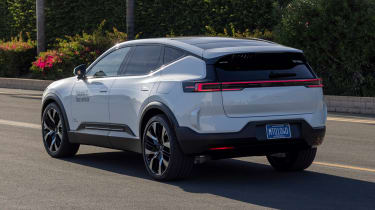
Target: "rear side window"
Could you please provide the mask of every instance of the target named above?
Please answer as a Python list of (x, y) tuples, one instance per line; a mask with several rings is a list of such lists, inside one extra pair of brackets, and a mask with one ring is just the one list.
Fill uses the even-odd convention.
[(246, 53), (244, 54), (235, 54), (226, 56), (222, 58), (215, 64), (218, 78), (222, 82), (251, 81), (283, 80), (298, 79), (314, 79), (314, 75), (307, 65), (303, 54), (299, 53)]
[(162, 47), (158, 45), (151, 45), (147, 46), (136, 46), (132, 55), (129, 61), (124, 73), (121, 75), (145, 75), (158, 68), (161, 66), (161, 51)]
[(179, 58), (183, 57), (185, 53), (181, 50), (180, 50), (173, 48), (169, 47), (165, 47), (164, 58), (164, 64), (168, 64), (179, 59)]

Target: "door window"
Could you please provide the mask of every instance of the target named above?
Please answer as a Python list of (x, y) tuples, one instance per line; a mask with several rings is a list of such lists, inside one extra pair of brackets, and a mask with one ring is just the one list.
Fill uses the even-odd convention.
[(127, 67), (123, 75), (144, 75), (148, 74), (152, 71), (155, 70), (161, 66), (161, 58), (160, 60), (162, 46), (157, 45), (151, 45), (147, 46), (138, 46), (135, 48), (132, 56), (128, 63)]
[(130, 47), (125, 47), (127, 48), (122, 48), (114, 51), (107, 55), (94, 65), (91, 69), (87, 74), (87, 76), (102, 77), (118, 76), (117, 75), (118, 71), (126, 56), (129, 52), (130, 51)]

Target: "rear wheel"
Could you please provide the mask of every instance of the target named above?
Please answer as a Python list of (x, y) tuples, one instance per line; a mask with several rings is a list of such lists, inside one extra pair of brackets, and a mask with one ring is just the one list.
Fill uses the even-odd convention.
[(74, 156), (77, 152), (79, 148), (80, 144), (73, 144), (69, 142), (66, 128), (64, 119), (61, 111), (59, 107), (54, 103), (50, 103), (45, 109), (42, 116), (42, 128), (43, 142), (46, 150), (49, 155), (55, 158), (67, 157)]
[(281, 153), (272, 155), (268, 155), (267, 158), (269, 162), (273, 168), (279, 171), (301, 171), (307, 168), (311, 165), (315, 158), (317, 150), (317, 148), (309, 148), (309, 149), (294, 151), (293, 152)]
[(164, 181), (169, 180), (183, 178), (188, 176), (192, 170), (193, 166), (193, 158), (184, 155), (180, 149), (177, 140), (176, 136), (166, 117), (163, 115), (158, 115), (151, 118), (148, 122), (144, 130), (142, 142), (142, 149), (144, 161), (147, 170), (150, 175), (155, 179)]

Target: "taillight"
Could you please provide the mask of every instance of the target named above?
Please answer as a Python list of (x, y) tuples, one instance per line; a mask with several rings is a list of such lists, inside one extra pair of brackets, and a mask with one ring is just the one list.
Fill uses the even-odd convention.
[(322, 80), (323, 79), (319, 79), (315, 81), (315, 84), (306, 85), (306, 87), (311, 88), (320, 88), (324, 87)]
[(298, 80), (273, 80), (261, 81), (239, 82), (183, 82), (183, 88), (184, 92), (206, 92), (229, 91), (238, 91), (242, 90), (246, 88), (273, 87), (288, 86), (304, 86), (308, 88), (319, 88), (323, 87), (322, 80), (320, 79), (302, 79)]

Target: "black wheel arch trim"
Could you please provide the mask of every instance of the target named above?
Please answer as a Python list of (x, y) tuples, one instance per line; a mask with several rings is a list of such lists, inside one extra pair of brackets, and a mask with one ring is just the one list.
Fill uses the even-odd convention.
[(41, 113), (41, 117), (42, 119), (44, 110), (48, 105), (52, 101), (56, 103), (59, 107), (62, 113), (64, 120), (65, 126), (68, 133), (70, 130), (69, 122), (68, 119), (65, 108), (64, 107), (62, 102), (58, 96), (54, 93), (49, 93), (43, 100), (42, 104)]
[(152, 109), (157, 109), (164, 113), (165, 114), (172, 125), (171, 126), (176, 130), (179, 126), (178, 122), (176, 118), (170, 108), (163, 103), (159, 101), (151, 101), (143, 108), (140, 120), (139, 127), (139, 135), (141, 139), (142, 137), (142, 127), (144, 118), (147, 112)]

